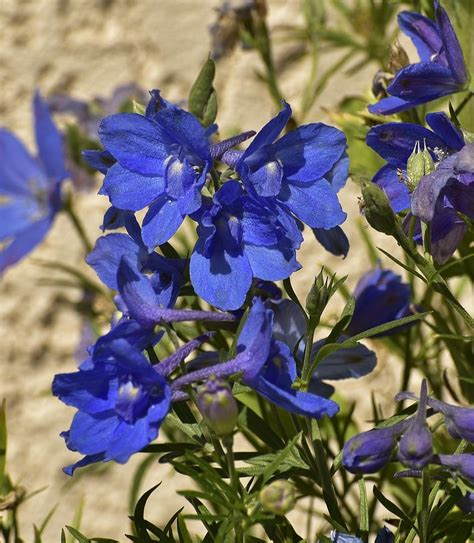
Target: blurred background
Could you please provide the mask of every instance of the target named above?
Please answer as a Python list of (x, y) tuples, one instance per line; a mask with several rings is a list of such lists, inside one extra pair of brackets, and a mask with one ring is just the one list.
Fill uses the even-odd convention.
[[(130, 483), (141, 458), (137, 454), (126, 466), (108, 465), (68, 478), (60, 469), (76, 457), (66, 449), (59, 433), (69, 427), (73, 412), (50, 395), (50, 386), (54, 373), (75, 370), (83, 323), (76, 309), (83, 301), (79, 292), (58, 285), (59, 276), (43, 265), (45, 260), (68, 264), (88, 274), (81, 244), (65, 216), (60, 215), (43, 245), (23, 261), (8, 270), (0, 280), (1, 396), (6, 398), (8, 423), (8, 465), (11, 476), (31, 492), (40, 491), (20, 506), (24, 538), (32, 541), (32, 523), (39, 525), (58, 501), (62, 501), (45, 531), (44, 541), (58, 541), (61, 527), (72, 523), (75, 512), (83, 505), (82, 527), (85, 534), (122, 539), (128, 528), (128, 504)], [(36, 87), (46, 96), (65, 94), (82, 100), (111, 96), (117, 86), (134, 82), (144, 89), (159, 88), (168, 100), (184, 103), (190, 88), (211, 49), (219, 57), (233, 37), (234, 11), (213, 0), (1, 0), (0, 5), (0, 124), (11, 130), (35, 152), (32, 128), (31, 98)], [(331, 40), (314, 54), (307, 10), (320, 3), (294, 0), (268, 0), (265, 20), (274, 41), (272, 66), (279, 85), (270, 92), (261, 79), (267, 75), (260, 51), (242, 48), (240, 41), (218, 60), (215, 86), (219, 104), (218, 122), (222, 138), (242, 130), (258, 129), (277, 112), (278, 92), (293, 106), (298, 122), (333, 122), (332, 114), (345, 96), (369, 95), (370, 83), (391, 38), (379, 39), (366, 11), (356, 10), (352, 22), (372, 45), (373, 60), (363, 54), (348, 63), (340, 59), (349, 51)], [(323, 264), (341, 275), (349, 274), (348, 285), (351, 289), (370, 264), (359, 226), (358, 185), (350, 180), (340, 197), (348, 218), (343, 227), (352, 244), (346, 260), (326, 253), (309, 232), (298, 257), (304, 268), (294, 276), (296, 291), (304, 296)], [(391, 399), (400, 384), (399, 370), (384, 347), (375, 341), (380, 361), (376, 372), (343, 388), (348, 401), (359, 398), (355, 413), (363, 421), (370, 402), (366, 389), (378, 381), (378, 402)], [(155, 464), (142, 489), (164, 480), (159, 490), (148, 504), (149, 516), (155, 520), (166, 520), (183, 504), (176, 492), (179, 482), (166, 466)], [(108, 201), (96, 194), (102, 176), (97, 176), (94, 188), (77, 192), (76, 206), (91, 239), (96, 240)], [(326, 20), (319, 20), (319, 28), (344, 27), (344, 4), (368, 6), (374, 2), (334, 2), (326, 2)], [(390, 16), (383, 22), (394, 30), (397, 2), (390, 2)], [(390, 252), (396, 249), (382, 236), (374, 241)]]

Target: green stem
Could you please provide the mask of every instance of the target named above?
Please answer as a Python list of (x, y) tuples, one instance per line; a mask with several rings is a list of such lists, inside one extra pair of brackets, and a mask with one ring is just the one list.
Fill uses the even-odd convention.
[(304, 355), (302, 372), (301, 377), (301, 390), (305, 391), (308, 390), (309, 384), (311, 377), (310, 373), (311, 369), (311, 354), (315, 331), (319, 323), (319, 317), (317, 318), (310, 318), (307, 323), (307, 329), (305, 337), (305, 348)]
[(73, 206), (72, 199), (69, 195), (64, 203), (63, 209), (66, 213), (71, 221), (77, 232), (80, 238), (87, 253), (91, 252), (93, 248), (92, 244), (89, 239), (84, 228), (82, 223)]
[[(226, 455), (229, 477), (231, 485), (238, 496), (241, 496), (242, 490), (239, 478), (235, 468), (235, 461), (233, 449), (233, 436), (229, 436), (223, 439), (223, 444), (226, 451)], [(235, 507), (233, 516), (235, 539), (235, 543), (244, 543), (244, 534), (242, 524), (242, 519), (240, 511), (238, 507)]]

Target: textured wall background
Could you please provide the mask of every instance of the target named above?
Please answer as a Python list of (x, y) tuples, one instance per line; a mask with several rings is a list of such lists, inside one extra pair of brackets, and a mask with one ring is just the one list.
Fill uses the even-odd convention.
[[(1, 396), (6, 396), (9, 428), (8, 466), (12, 475), (30, 491), (45, 487), (45, 491), (23, 504), (22, 511), (25, 538), (32, 538), (32, 523), (39, 524), (56, 502), (62, 501), (46, 532), (45, 541), (58, 541), (61, 527), (70, 522), (81, 497), (86, 494), (83, 528), (88, 535), (120, 538), (128, 528), (126, 498), (132, 474), (140, 459), (136, 457), (126, 466), (110, 466), (95, 473), (69, 479), (60, 470), (74, 458), (65, 448), (58, 434), (69, 426), (72, 412), (50, 396), (50, 383), (55, 372), (73, 370), (76, 363), (73, 356), (79, 339), (81, 324), (73, 308), (77, 293), (41, 284), (54, 276), (34, 262), (38, 259), (59, 260), (85, 269), (81, 247), (65, 217), (60, 216), (44, 244), (34, 255), (7, 272), (0, 280)], [(134, 81), (146, 88), (161, 88), (168, 99), (178, 101), (184, 99), (209, 49), (208, 26), (212, 23), (217, 0), (1, 0), (0, 8), (0, 124), (14, 130), (18, 136), (32, 146), (30, 101), (34, 87), (39, 87), (43, 93), (64, 92), (80, 98), (109, 95), (117, 85)], [(255, 53), (238, 51), (219, 64), (217, 80), (220, 110), (218, 120), (224, 136), (233, 129), (257, 129), (275, 113), (274, 106), (253, 73), (260, 66)], [(309, 235), (300, 254), (304, 269), (296, 275), (297, 290), (305, 292), (322, 264), (328, 265), (340, 274), (350, 273), (349, 286), (369, 264), (354, 226), (348, 230), (352, 246), (349, 256), (345, 261), (331, 257)], [(349, 80), (343, 75), (333, 80), (308, 117), (308, 122), (326, 119), (322, 108), (333, 106), (345, 94), (364, 90), (365, 81), (370, 81), (370, 69), (368, 75), (359, 73)], [(150, 483), (165, 480), (149, 509), (150, 518), (168, 519), (182, 503), (174, 494), (178, 483), (165, 467), (157, 466)], [(78, 209), (92, 238), (97, 238), (106, 200), (93, 194), (78, 195)], [(367, 398), (366, 383), (379, 378), (383, 367), (383, 382), (396, 382), (397, 369), (390, 366), (386, 353), (381, 353), (378, 370), (361, 383), (344, 386), (344, 394)], [(285, 72), (281, 85), (288, 102), (296, 101), (309, 71), (307, 64), (304, 60)], [(269, 19), (271, 28), (298, 20), (299, 1), (269, 0)], [(355, 186), (350, 182), (342, 194), (343, 206), (353, 224), (358, 214)], [(276, 50), (277, 58), (286, 52), (287, 45), (281, 43)], [(363, 414), (364, 402), (356, 407)], [(389, 386), (385, 396), (392, 396)], [(323, 61), (331, 63), (331, 55)]]

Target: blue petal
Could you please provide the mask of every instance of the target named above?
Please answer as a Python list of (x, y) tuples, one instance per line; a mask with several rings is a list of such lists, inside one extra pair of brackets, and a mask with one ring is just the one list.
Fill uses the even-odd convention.
[(120, 463), (125, 463), (135, 453), (139, 451), (157, 437), (159, 425), (151, 427), (145, 418), (140, 418), (132, 424), (122, 420), (111, 437), (106, 444), (106, 450), (105, 452), (107, 460), (113, 460)]
[(84, 467), (89, 465), (95, 463), (102, 461), (105, 461), (105, 453), (100, 453), (95, 455), (87, 455), (79, 461), (63, 468), (64, 473), (70, 476), (72, 476), (75, 470), (78, 468)]
[(294, 301), (287, 299), (283, 299), (276, 302), (265, 302), (265, 305), (273, 310), (274, 315), (273, 334), (274, 339), (287, 344), (292, 353), (306, 332), (306, 322), (305, 315), (300, 307)]
[(123, 113), (109, 116), (102, 120), (99, 130), (99, 134), (101, 141), (105, 147), (121, 165), (131, 171), (150, 176), (162, 176), (164, 172), (164, 162), (169, 155), (166, 147), (168, 143), (173, 143), (166, 131), (153, 121), (141, 115), (130, 113)]
[(31, 196), (25, 197), (17, 197), (4, 203), (0, 202), (0, 240), (17, 235), (27, 228), (41, 217), (42, 212), (37, 203)]
[(259, 196), (268, 197), (277, 195), (280, 190), (283, 177), (283, 172), (281, 164), (273, 156), (264, 152), (265, 149), (258, 150), (252, 155), (246, 159), (244, 165), (241, 169), (241, 175), (243, 180), (252, 187)]
[(107, 195), (114, 206), (120, 209), (135, 211), (141, 210), (162, 194), (165, 189), (165, 179), (161, 176), (157, 176), (153, 177), (140, 175), (122, 167), (118, 162), (109, 168), (105, 177), (100, 193)]
[(315, 228), (311, 230), (321, 245), (328, 251), (334, 255), (346, 257), (349, 250), (349, 241), (343, 230), (338, 226), (330, 229)]
[(319, 419), (325, 415), (334, 416), (339, 410), (339, 406), (334, 402), (325, 398), (309, 393), (298, 391), (292, 387), (292, 381), (290, 377), (285, 378), (280, 371), (285, 362), (288, 363), (287, 359), (292, 358), (288, 348), (284, 344), (278, 343), (278, 352), (273, 351), (272, 358), (267, 363), (264, 371), (249, 383), (257, 392), (284, 410), (294, 413)]
[(18, 139), (13, 134), (6, 130), (0, 128), (0, 155), (2, 158), (0, 161), (0, 194), (15, 196), (27, 196), (31, 195), (31, 180), (35, 180), (35, 182), (42, 187), (47, 188), (47, 183), (44, 173), (37, 163)]
[(301, 266), (296, 259), (295, 251), (285, 246), (281, 247), (277, 245), (271, 247), (259, 246), (246, 243), (244, 246), (244, 253), (248, 260), (254, 277), (264, 280), (275, 281), (285, 279), (293, 273), (301, 268)]
[(450, 183), (455, 181), (453, 169), (445, 169), (440, 167), (430, 174), (422, 177), (419, 183), (412, 194), (411, 206), (413, 215), (420, 218), (426, 222), (432, 221), (435, 213), (436, 204), (441, 191)]
[(82, 154), (84, 159), (88, 165), (100, 172), (106, 174), (109, 168), (116, 163), (114, 158), (108, 151), (92, 150), (85, 150)]
[(6, 247), (0, 250), (0, 274), (8, 267), (12, 265), (25, 256), (42, 241), (50, 228), (53, 220), (49, 217), (33, 223), (27, 228), (17, 235), (15, 239)]
[(243, 305), (247, 293), (252, 283), (252, 270), (246, 256), (241, 253), (229, 253), (216, 242), (211, 245), (209, 257), (205, 256), (204, 241), (199, 239), (192, 254), (190, 262), (190, 274), (192, 283), (196, 293), (210, 304), (221, 309), (234, 310), (238, 309)]
[(112, 439), (113, 435), (120, 423), (120, 420), (113, 410), (109, 410), (99, 414), (91, 415), (82, 411), (77, 412), (73, 419), (66, 441), (67, 446), (72, 450), (81, 452), (82, 454), (91, 455), (98, 454), (104, 452), (110, 439)]
[(127, 257), (128, 262), (132, 264), (138, 272), (140, 260), (146, 256), (146, 253), (136, 244), (132, 238), (124, 234), (113, 233), (98, 239), (93, 250), (86, 256), (86, 261), (96, 272), (103, 283), (110, 288), (116, 290), (118, 289), (117, 280), (117, 272), (122, 257)]
[[(178, 107), (168, 107), (161, 110), (155, 118), (157, 122), (166, 132), (169, 138), (182, 145), (186, 149), (192, 151), (188, 159), (192, 156), (193, 160), (193, 165), (199, 165), (204, 166), (206, 162), (210, 166), (211, 159), (210, 150), (210, 146), (205, 128), (200, 123), (192, 114)], [(196, 155), (199, 157), (200, 161), (196, 161)]]
[(417, 103), (394, 96), (390, 96), (380, 100), (380, 101), (374, 104), (370, 104), (368, 107), (369, 112), (375, 115), (390, 115), (404, 111), (415, 107)]
[(387, 88), (387, 92), (394, 96), (417, 103), (423, 103), (460, 91), (459, 82), (453, 79), (453, 75), (450, 69), (434, 62), (421, 62), (423, 63), (408, 65), (401, 69)]
[(244, 160), (260, 148), (271, 144), (283, 130), (290, 118), (292, 113), (291, 108), (286, 102), (283, 102), (283, 109), (279, 112), (277, 116), (270, 120), (259, 132), (246, 150), (242, 158)]
[[(372, 372), (376, 366), (377, 362), (376, 354), (360, 343), (356, 346), (334, 352), (323, 359), (318, 364), (317, 369), (313, 377), (322, 380), (336, 380), (352, 378), (359, 378)], [(325, 344), (325, 339), (314, 343), (312, 351), (312, 356), (316, 356), (321, 347)]]
[(159, 245), (164, 243), (172, 237), (182, 223), (184, 218), (179, 208), (177, 201), (169, 199), (165, 194), (154, 202), (150, 207), (143, 221), (142, 230), (142, 235), (143, 241), (148, 248), (153, 249)]
[(62, 138), (52, 119), (47, 104), (36, 91), (34, 99), (35, 135), (40, 159), (51, 182), (57, 182), (67, 177), (64, 161), (64, 152)]
[(408, 159), (412, 152), (417, 142), (423, 143), (425, 141), (428, 148), (432, 150), (435, 148), (446, 148), (445, 140), (424, 127), (410, 123), (387, 123), (373, 127), (368, 133), (366, 140), (367, 145), (379, 154), (379, 155), (390, 163), (404, 169)]
[(455, 126), (444, 112), (436, 112), (434, 113), (430, 113), (426, 115), (426, 121), (433, 131), (442, 138), (448, 147), (457, 151), (461, 150), (465, 144), (463, 135)]
[(344, 133), (336, 128), (320, 123), (314, 123), (302, 126), (286, 134), (273, 145), (275, 156), (283, 166), (285, 178), (290, 181), (297, 181), (301, 183), (310, 183), (322, 177), (332, 169), (345, 152), (346, 140)]
[(392, 209), (397, 213), (410, 208), (411, 202), (410, 197), (410, 193), (407, 186), (402, 181), (398, 175), (396, 167), (389, 164), (387, 164), (378, 171), (372, 181), (383, 189), (390, 201)]
[(113, 375), (102, 367), (90, 369), (86, 371), (82, 370), (72, 373), (57, 374), (54, 378), (52, 386), (53, 395), (57, 397), (65, 404), (73, 406), (82, 411), (91, 414), (113, 409), (115, 401), (113, 394), (117, 387), (117, 379), (113, 380)]
[(124, 256), (118, 266), (117, 281), (118, 289), (130, 316), (145, 328), (151, 328), (159, 321), (161, 316), (159, 311), (160, 307), (159, 300), (150, 280), (148, 277), (138, 272)]
[(342, 210), (336, 194), (331, 185), (325, 178), (319, 179), (311, 185), (302, 185), (294, 183), (289, 183), (284, 185), (278, 198), (283, 203), (294, 213), (294, 215), (304, 223), (314, 228), (323, 228), (328, 229), (340, 225), (346, 218), (346, 214)]
[(349, 174), (349, 164), (350, 160), (348, 154), (344, 153), (341, 158), (334, 166), (331, 171), (326, 174), (325, 177), (331, 184), (336, 193), (337, 192), (344, 187), (347, 181)]
[(436, 25), (432, 20), (418, 13), (414, 12), (403, 11), (398, 16), (398, 22), (400, 27), (404, 34), (411, 38), (419, 54), (421, 61), (426, 62), (430, 61), (434, 55), (437, 55), (443, 49), (443, 43)]
[(445, 54), (450, 68), (454, 78), (460, 86), (464, 86), (468, 79), (468, 74), (463, 55), (462, 49), (448, 15), (438, 1), (435, 6), (435, 10), (436, 20), (441, 32), (441, 36), (443, 41)]

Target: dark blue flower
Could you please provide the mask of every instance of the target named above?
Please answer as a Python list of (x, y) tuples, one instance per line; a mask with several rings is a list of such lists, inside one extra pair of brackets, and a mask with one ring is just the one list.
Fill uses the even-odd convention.
[(291, 117), (291, 107), (285, 103), (283, 110), (263, 127), (236, 163), (236, 168), (247, 188), (262, 197), (275, 199), (282, 208), (296, 216), (299, 220), (313, 228), (329, 230), (345, 221), (346, 215), (342, 210), (336, 194), (344, 185), (348, 176), (348, 159), (346, 153), (346, 138), (340, 130), (320, 123), (315, 123), (302, 126), (277, 139)]
[[(411, 291), (409, 285), (401, 281), (401, 277), (389, 270), (378, 267), (363, 276), (359, 281), (354, 291), (355, 303), (355, 308), (352, 319), (347, 329), (348, 334), (355, 335), (382, 324), (405, 317), (411, 314), (410, 305)], [(379, 334), (379, 336), (389, 335), (398, 332), (402, 328), (396, 328), (387, 332)]]
[(141, 352), (147, 340), (150, 347), (157, 340), (146, 335), (131, 321), (117, 325), (108, 336), (101, 338), (91, 350), (91, 355), (77, 372), (56, 375), (52, 386), (53, 394), (66, 404), (78, 409), (69, 431), (62, 433), (68, 447), (85, 455), (82, 460), (64, 469), (70, 476), (76, 468), (100, 461), (115, 461), (123, 463), (157, 437), (159, 429), (170, 408), (173, 393), (168, 379), (185, 358), (212, 334), (205, 334), (185, 344), (169, 357), (153, 367)]
[(182, 388), (199, 380), (203, 381), (212, 376), (224, 378), (234, 374), (240, 374), (244, 383), (251, 387), (258, 393), (281, 408), (290, 412), (320, 419), (323, 415), (334, 416), (340, 408), (335, 402), (314, 394), (300, 391), (293, 387), (297, 374), (296, 363), (287, 345), (272, 338), (273, 316), (271, 309), (266, 309), (262, 301), (257, 297), (254, 301), (237, 341), (237, 353), (234, 358), (226, 362), (205, 367), (180, 378), (173, 383), (173, 388)]
[(192, 217), (199, 221), (197, 231), (199, 237), (190, 260), (190, 275), (193, 286), (197, 294), (207, 302), (221, 309), (237, 309), (241, 307), (254, 278), (273, 281), (287, 278), (300, 267), (296, 259), (295, 251), (301, 244), (302, 236), (294, 220), (269, 201), (250, 194), (246, 194), (238, 182), (230, 180), (226, 182), (214, 195), (212, 202), (205, 205), (199, 214)]
[(470, 514), (474, 513), (474, 493), (468, 491), (466, 495), (464, 496), (456, 503), (461, 510), (466, 514)]
[(101, 193), (107, 195), (116, 208), (136, 211), (148, 207), (142, 226), (142, 238), (148, 247), (153, 248), (167, 241), (176, 231), (186, 216), (198, 210), (201, 205), (201, 191), (212, 163), (208, 135), (197, 119), (191, 114), (160, 98), (159, 93), (153, 92), (145, 116), (129, 113), (117, 114), (105, 118), (100, 125), (99, 133), (102, 144), (117, 162), (107, 170)]
[(140, 450), (156, 438), (160, 426), (168, 412), (171, 400), (171, 389), (165, 378), (154, 369), (141, 353), (122, 339), (117, 339), (109, 345), (115, 357), (106, 364), (96, 364), (90, 369), (82, 369), (75, 373), (56, 375), (53, 384), (53, 394), (58, 397), (65, 403), (78, 409), (69, 430), (62, 434), (69, 449), (86, 455), (81, 461), (64, 469), (66, 473), (72, 474), (75, 468), (99, 461), (107, 461), (114, 460), (121, 463), (126, 462), (132, 454)]
[(431, 113), (426, 116), (426, 121), (432, 130), (412, 123), (388, 123), (375, 126), (369, 131), (366, 141), (369, 146), (388, 162), (378, 171), (372, 180), (385, 191), (395, 212), (403, 211), (410, 208), (410, 192), (403, 180), (407, 178), (407, 162), (417, 144), (425, 144), (434, 159), (438, 161), (440, 157), (444, 157), (462, 149), (465, 143), (462, 133), (454, 126), (445, 113)]
[(62, 138), (54, 124), (47, 107), (37, 92), (33, 100), (35, 124), (35, 133), (38, 150), (38, 158), (33, 158), (19, 140), (7, 130), (0, 129), (0, 225), (0, 241), (2, 245), (0, 252), (0, 273), (26, 255), (41, 242), (51, 227), (55, 217), (62, 204), (60, 191), (62, 182), (68, 175), (65, 168)]
[(363, 541), (359, 538), (355, 536), (347, 534), (335, 530), (330, 533), (332, 543), (363, 543)]
[[(461, 242), (467, 230), (467, 223), (458, 215), (461, 213), (467, 216), (470, 220), (474, 220), (474, 144), (467, 144), (461, 150), (441, 161), (435, 171), (422, 177), (412, 195), (411, 204), (413, 215), (424, 221), (431, 224), (431, 251), (434, 258), (438, 263), (442, 264), (450, 258)], [(417, 232), (417, 241), (421, 242), (421, 232)]]
[(400, 69), (386, 90), (390, 96), (368, 107), (371, 113), (385, 115), (397, 113), (427, 102), (464, 90), (469, 82), (469, 76), (465, 63), (462, 50), (447, 13), (437, 0), (435, 4), (435, 21), (414, 12), (400, 12), (398, 19), (401, 30), (412, 40), (417, 49), (421, 62), (416, 64), (410, 64)]

